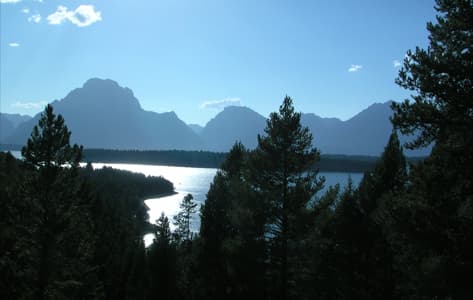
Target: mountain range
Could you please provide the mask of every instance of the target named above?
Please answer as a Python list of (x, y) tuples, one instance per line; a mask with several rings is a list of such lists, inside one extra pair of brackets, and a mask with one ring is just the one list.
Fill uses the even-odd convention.
[(8, 137), (12, 135), (16, 128), (21, 124), (31, 119), (31, 117), (27, 115), (14, 114), (10, 114), (0, 113), (0, 141), (4, 140)]
[[(93, 78), (89, 80), (80, 88), (75, 89), (61, 100), (56, 100), (51, 103), (56, 114), (62, 114), (68, 127), (72, 132), (72, 142), (82, 144), (86, 148), (156, 150), (203, 150), (219, 152), (227, 152), (237, 140), (252, 150), (257, 144), (257, 135), (264, 133), (266, 118), (247, 107), (237, 106), (226, 107), (203, 127), (196, 124), (185, 124), (174, 112), (160, 113), (143, 110), (130, 89), (119, 86), (114, 80)], [(302, 113), (301, 124), (309, 128), (314, 138), (314, 145), (324, 154), (365, 155), (377, 156), (383, 151), (392, 129), (389, 119), (392, 113), (390, 108), (391, 102), (373, 104), (347, 121), (334, 118), (324, 118), (311, 113)], [(24, 145), (32, 130), (40, 118), (40, 113), (33, 117), (1, 113), (0, 118), (0, 143)], [(429, 149), (406, 152), (411, 156), (428, 155)], [(407, 141), (408, 137), (400, 136), (401, 141)]]

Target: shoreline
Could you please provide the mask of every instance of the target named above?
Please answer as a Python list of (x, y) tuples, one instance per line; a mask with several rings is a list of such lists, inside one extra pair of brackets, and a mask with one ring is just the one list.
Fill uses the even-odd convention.
[(164, 192), (159, 194), (148, 196), (144, 199), (142, 200), (144, 201), (153, 199), (157, 199), (174, 195), (178, 194), (179, 193), (174, 190), (170, 192)]

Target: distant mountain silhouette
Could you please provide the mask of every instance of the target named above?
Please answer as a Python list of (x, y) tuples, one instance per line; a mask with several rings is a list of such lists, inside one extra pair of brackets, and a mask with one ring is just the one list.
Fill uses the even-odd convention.
[(246, 107), (236, 106), (228, 106), (221, 112), (206, 124), (201, 133), (201, 137), (208, 150), (212, 151), (223, 152), (230, 150), (230, 149), (236, 141), (241, 141), (247, 148), (255, 148), (257, 144), (257, 134), (262, 133), (266, 125), (266, 119), (262, 116), (254, 111)]
[[(347, 121), (342, 121), (336, 118), (323, 118), (312, 113), (302, 114), (300, 123), (310, 129), (314, 138), (314, 145), (324, 154), (364, 155), (377, 156), (383, 152), (392, 130), (392, 126), (389, 119), (392, 114), (391, 106), (392, 100), (384, 103), (377, 103), (370, 106)], [(255, 148), (257, 143), (257, 133), (262, 134), (267, 120), (262, 116), (247, 107), (228, 107), (208, 123), (200, 135), (210, 151), (228, 151), (236, 140), (240, 140), (248, 148)], [(405, 151), (408, 156), (423, 156), (429, 153), (429, 148), (415, 151)], [(411, 139), (401, 136), (400, 141), (404, 142)]]
[(188, 125), (196, 134), (200, 135), (202, 132), (204, 128), (204, 127), (198, 124), (188, 124)]
[(32, 117), (27, 115), (13, 114), (4, 113), (0, 113), (0, 143), (3, 143), (8, 137), (12, 135), (15, 129), (21, 124), (31, 119)]
[[(251, 150), (257, 146), (257, 134), (263, 134), (266, 123), (266, 118), (246, 107), (236, 106), (229, 106), (219, 113), (203, 127), (194, 124), (188, 125), (181, 121), (174, 112), (158, 113), (143, 110), (130, 89), (121, 87), (113, 80), (90, 79), (83, 86), (72, 91), (63, 99), (52, 103), (55, 113), (63, 115), (69, 128), (72, 132), (71, 140), (88, 148), (155, 150), (205, 150), (221, 152), (227, 152), (236, 141), (240, 141)], [(391, 102), (373, 104), (347, 121), (342, 121), (336, 118), (324, 118), (311, 113), (304, 113), (301, 117), (301, 124), (310, 128), (314, 138), (314, 145), (324, 154), (365, 155), (377, 156), (381, 154), (387, 142), (392, 129), (389, 118), (392, 114), (390, 107)], [(39, 119), (39, 114), (32, 118), (27, 116), (0, 114), (0, 142), (6, 144), (24, 145)], [(427, 155), (430, 149), (424, 149), (415, 151), (406, 151), (406, 155), (415, 156)], [(410, 139), (400, 136), (402, 142)]]
[(342, 121), (338, 119), (331, 119), (321, 118), (313, 114), (304, 114), (302, 117), (302, 124), (310, 129), (314, 137), (314, 144), (324, 153), (335, 154), (358, 155), (379, 155), (384, 148), (388, 140), (392, 127), (389, 118), (391, 116), (390, 101), (383, 104), (376, 103), (372, 105), (347, 121)]
[[(178, 118), (174, 112), (162, 113), (157, 113), (143, 110), (130, 89), (121, 87), (113, 80), (90, 79), (83, 86), (72, 91), (63, 99), (52, 103), (55, 114), (62, 114), (66, 121), (67, 125), (72, 132), (71, 140), (88, 148), (127, 149), (168, 149), (199, 150), (203, 148), (200, 138), (182, 121)], [(12, 144), (24, 144), (31, 132), (33, 126), (37, 124), (39, 117), (39, 113), (31, 120), (22, 124), (6, 142)]]

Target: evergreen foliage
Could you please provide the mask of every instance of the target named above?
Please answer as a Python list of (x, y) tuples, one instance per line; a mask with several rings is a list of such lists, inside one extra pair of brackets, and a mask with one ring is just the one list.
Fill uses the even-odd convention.
[(435, 144), (431, 154), (424, 162), (413, 168), (410, 173), (411, 184), (405, 194), (397, 199), (392, 221), (395, 235), (404, 241), (398, 250), (406, 252), (402, 259), (402, 263), (412, 266), (405, 275), (412, 284), (406, 283), (402, 290), (404, 294), (416, 295), (420, 297), (463, 298), (472, 293), (471, 286), (465, 279), (473, 275), (472, 239), (473, 235), (473, 168), (473, 96), (472, 92), (473, 56), (472, 50), (473, 40), (473, 2), (465, 0), (438, 0), (436, 9), (439, 13), (436, 24), (428, 23), (430, 45), (425, 49), (416, 48), (415, 52), (409, 52), (397, 81), (399, 85), (416, 93), (411, 101), (407, 100), (400, 105), (394, 105), (393, 124), (404, 133), (419, 131), (421, 136), (406, 146), (413, 148), (424, 146), (431, 143)]
[(307, 128), (302, 127), (300, 123), (300, 113), (295, 113), (291, 98), (286, 97), (283, 102), (278, 113), (272, 113), (267, 123), (264, 136), (258, 136), (258, 145), (252, 160), (255, 173), (253, 177), (259, 194), (267, 201), (270, 213), (268, 219), (265, 236), (269, 242), (270, 263), (272, 267), (271, 274), (271, 280), (276, 288), (272, 293), (283, 300), (294, 297), (295, 288), (298, 284), (297, 269), (303, 262), (299, 261), (298, 248), (304, 236), (309, 201), (321, 187), (323, 181), (316, 179), (316, 172), (308, 170), (319, 158), (319, 152), (312, 145), (312, 136)]
[(192, 239), (191, 222), (193, 214), (197, 213), (197, 203), (193, 202), (193, 198), (192, 194), (187, 194), (183, 199), (181, 203), (180, 202), (180, 207), (181, 211), (177, 215), (173, 217), (173, 223), (176, 227), (175, 236), (178, 241), (188, 242)]
[[(429, 23), (430, 43), (428, 48), (409, 52), (397, 81), (401, 86), (416, 92), (412, 100), (394, 106), (393, 131), (381, 157), (365, 174), (358, 188), (349, 181), (347, 188), (329, 187), (322, 196), (317, 194), (324, 182), (313, 168), (320, 156), (307, 129), (302, 127), (290, 97), (285, 98), (278, 112), (272, 113), (254, 151), (249, 151), (238, 141), (225, 157), (211, 185), (200, 211), (201, 225), (198, 234), (191, 231), (191, 220), (198, 207), (190, 193), (181, 202), (181, 210), (173, 219), (176, 229), (172, 232), (168, 216), (162, 214), (155, 225), (149, 223), (144, 198), (173, 192), (173, 185), (165, 179), (106, 168), (94, 170), (92, 164), (79, 168), (82, 148), (69, 142), (71, 134), (61, 116), (54, 115), (52, 107), (48, 105), (22, 151), (24, 161), (17, 160), (9, 153), (0, 153), (0, 298), (5, 299), (367, 299), (470, 299), (473, 292), (470, 282), (473, 274), (473, 187), (471, 79), (472, 69), (472, 2), (465, 0), (437, 0), (438, 18), (436, 24)], [(434, 143), (431, 156), (409, 166), (397, 136), (398, 132), (421, 134), (406, 147), (419, 147)], [(155, 240), (148, 248), (144, 248), (143, 235), (153, 232)]]

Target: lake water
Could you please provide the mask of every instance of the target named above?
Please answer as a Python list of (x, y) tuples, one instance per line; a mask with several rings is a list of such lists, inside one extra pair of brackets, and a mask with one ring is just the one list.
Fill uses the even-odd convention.
[[(93, 168), (101, 168), (105, 166), (114, 168), (143, 174), (149, 176), (161, 176), (172, 182), (175, 188), (176, 194), (169, 196), (158, 198), (145, 199), (145, 203), (149, 208), (149, 221), (153, 223), (157, 220), (163, 211), (172, 221), (172, 217), (179, 211), (179, 205), (184, 196), (189, 193), (192, 194), (196, 203), (201, 204), (205, 202), (206, 195), (217, 171), (215, 168), (201, 168), (149, 165), (135, 164), (101, 163), (93, 163)], [(318, 174), (324, 176), (326, 180), (324, 191), (328, 186), (339, 183), (342, 187), (346, 186), (349, 177), (357, 187), (364, 174), (358, 173), (322, 172)], [(193, 229), (197, 231), (200, 225), (200, 221), (197, 213), (193, 220)], [(145, 238), (146, 245), (152, 242), (152, 236), (147, 235)], [(21, 153), (18, 151), (11, 151), (14, 156), (21, 158)], [(317, 194), (322, 196), (323, 190)]]
[[(138, 173), (142, 173), (148, 176), (161, 176), (171, 181), (174, 185), (177, 194), (159, 198), (151, 198), (144, 201), (149, 208), (149, 221), (153, 223), (158, 219), (162, 212), (171, 219), (179, 210), (179, 205), (184, 196), (189, 193), (192, 194), (196, 203), (201, 204), (205, 202), (206, 195), (218, 169), (210, 168), (198, 168), (169, 166), (147, 165), (133, 164), (97, 163), (93, 163), (93, 168), (101, 168), (105, 166)], [(326, 178), (325, 190), (329, 186), (339, 183), (342, 187), (346, 185), (350, 177), (356, 187), (364, 174), (355, 173), (321, 172), (320, 175)], [(193, 229), (197, 232), (200, 225), (200, 221), (197, 213), (193, 220)], [(148, 245), (152, 242), (153, 236), (148, 234), (145, 238), (145, 244)], [(318, 195), (322, 195), (324, 191), (320, 191)]]

